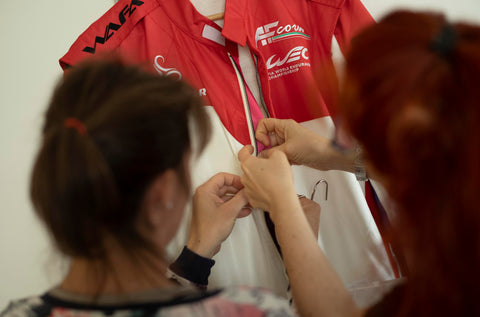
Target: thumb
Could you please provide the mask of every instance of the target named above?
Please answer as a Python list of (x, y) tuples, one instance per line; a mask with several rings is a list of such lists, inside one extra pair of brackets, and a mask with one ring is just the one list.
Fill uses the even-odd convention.
[(248, 203), (248, 201), (244, 192), (244, 188), (243, 190), (238, 191), (233, 198), (223, 204), (222, 208), (224, 209), (234, 218), (238, 217), (238, 216), (243, 209)]
[(283, 144), (269, 149), (267, 149), (259, 153), (258, 157), (263, 158), (269, 158), (274, 151), (280, 151), (284, 153), (285, 153), (285, 144)]
[(240, 161), (241, 162), (245, 160), (252, 155), (252, 154), (254, 150), (252, 145), (245, 145), (238, 153), (238, 158)]

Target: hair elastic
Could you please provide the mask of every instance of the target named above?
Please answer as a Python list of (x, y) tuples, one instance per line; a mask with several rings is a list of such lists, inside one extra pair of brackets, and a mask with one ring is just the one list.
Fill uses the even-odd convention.
[(449, 57), (454, 49), (458, 38), (457, 33), (453, 25), (446, 23), (442, 28), (438, 34), (432, 39), (431, 46), (432, 50), (441, 56), (445, 57)]
[(64, 120), (64, 127), (69, 128), (75, 128), (80, 135), (86, 135), (87, 133), (86, 125), (79, 120), (73, 117), (69, 117)]

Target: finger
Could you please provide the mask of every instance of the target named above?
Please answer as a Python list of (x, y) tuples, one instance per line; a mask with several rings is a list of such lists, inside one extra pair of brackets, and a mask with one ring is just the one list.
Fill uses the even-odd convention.
[(269, 151), (270, 153), (271, 149), (267, 149), (263, 150), (263, 151), (259, 153), (257, 157), (262, 158), (267, 158), (269, 155)]
[(277, 147), (269, 149), (268, 149), (261, 152), (258, 157), (266, 159), (271, 158), (275, 151), (276, 152), (284, 152), (280, 149), (282, 149), (282, 147)]
[(273, 149), (269, 152), (268, 153), (267, 152), (268, 156), (267, 158), (271, 158), (275, 160), (283, 160), (288, 162), (288, 159), (285, 153), (281, 149), (281, 147), (276, 147), (278, 148)]
[(246, 145), (240, 150), (238, 154), (238, 158), (240, 161), (241, 162), (245, 161), (247, 159), (252, 156), (253, 152), (253, 147), (250, 145)]
[(238, 189), (234, 187), (230, 187), (230, 189), (225, 191), (225, 193), (221, 194), (221, 193), (218, 195), (223, 201), (224, 202), (228, 201), (234, 197), (239, 190), (240, 189)]
[[(252, 212), (253, 208), (250, 204), (251, 203), (247, 203), (242, 209), (238, 215), (237, 214), (237, 218), (242, 218), (247, 216)], [(235, 197), (235, 194), (227, 194), (221, 197), (224, 203), (225, 203)]]
[(268, 119), (261, 119), (258, 124), (257, 127), (255, 134), (256, 139), (266, 146), (267, 147), (269, 147), (271, 143), (270, 140), (269, 134), (274, 131), (268, 131), (268, 127), (265, 124), (265, 120), (270, 120)]
[(222, 196), (223, 195), (230, 190), (233, 192), (237, 192), (240, 189), (244, 187), (240, 179), (240, 176), (232, 174), (226, 173), (218, 173), (213, 176), (206, 182), (201, 186), (218, 196)]
[(223, 201), (223, 203), (225, 203), (231, 199), (232, 199), (234, 195), (222, 195), (224, 196), (220, 197)]
[(226, 174), (229, 176), (227, 176), (225, 185), (230, 186), (228, 187), (233, 187), (238, 190), (233, 191), (236, 193), (239, 190), (243, 188), (243, 184), (242, 183), (239, 175), (230, 174)]
[(248, 203), (247, 197), (246, 196), (244, 192), (244, 190), (241, 190), (236, 194), (229, 201), (225, 202), (222, 208), (226, 209), (228, 212), (232, 213), (234, 217), (237, 217), (244, 208)]
[(283, 144), (278, 146), (277, 146), (273, 148), (267, 149), (259, 153), (258, 157), (261, 158), (269, 158), (274, 151), (278, 151), (282, 152), (286, 154), (285, 151), (285, 145)]
[(248, 216), (252, 213), (252, 209), (250, 208), (242, 208), (239, 213), (238, 212), (237, 218), (243, 218)]
[(257, 140), (261, 142), (266, 146), (270, 146), (270, 141), (269, 137), (270, 133), (275, 132), (275, 123), (277, 119), (271, 118), (264, 118), (266, 119), (261, 119), (258, 123), (255, 131), (256, 131), (255, 135)]
[(230, 200), (235, 196), (232, 195), (226, 195), (219, 197), (221, 198), (223, 202), (221, 203), (224, 203)]
[(262, 143), (266, 146), (275, 146), (279, 144), (283, 143), (284, 136), (283, 125), (282, 120), (273, 118), (266, 118), (260, 120), (257, 126), (256, 133), (255, 132), (256, 139)]
[(272, 154), (275, 150), (279, 150), (278, 147), (276, 147), (274, 148), (265, 150), (260, 153), (258, 157), (261, 158), (268, 159)]
[[(233, 186), (225, 186), (219, 189), (219, 190), (216, 194), (217, 196), (222, 197), (226, 196), (227, 197), (232, 197), (242, 188), (238, 188)], [(243, 185), (242, 183), (242, 187), (243, 189)]]

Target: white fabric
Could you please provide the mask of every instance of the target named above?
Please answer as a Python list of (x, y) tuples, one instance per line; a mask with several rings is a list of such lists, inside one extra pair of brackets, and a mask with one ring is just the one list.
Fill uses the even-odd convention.
[[(360, 184), (352, 173), (337, 171), (330, 171), (324, 172), (301, 166), (293, 166), (294, 176), (297, 193), (310, 197), (314, 186), (317, 181), (322, 179), (328, 182), (328, 200), (325, 200), (325, 185), (318, 186), (314, 199), (321, 207), (321, 213), (319, 235), (319, 243), (333, 266), (348, 288), (367, 284), (373, 281), (379, 281), (395, 278), (382, 244), (381, 237), (368, 207)], [(302, 123), (302, 125), (322, 136), (329, 138), (334, 134), (334, 125), (330, 117), (325, 117)]]
[[(320, 224), (319, 243), (345, 284), (352, 289), (378, 281), (394, 279), (393, 274), (381, 242), (381, 238), (369, 210), (360, 186), (353, 174), (336, 171), (323, 172), (296, 165), (293, 169), (297, 193), (309, 197), (316, 180), (325, 179), (329, 185), (328, 201), (324, 200), (324, 188), (320, 186), (314, 199), (322, 206)], [(216, 262), (209, 280), (209, 287), (243, 285), (265, 287), (286, 298), (288, 282), (282, 260), (275, 247), (265, 224), (263, 213), (255, 210), (251, 216), (238, 220), (231, 235), (222, 245), (222, 249), (214, 258)], [(213, 133), (211, 142), (198, 161), (192, 167), (193, 188), (201, 184), (217, 172), (227, 172), (240, 175), (241, 171), (236, 155), (242, 147), (226, 130), (212, 107), (208, 106), (207, 110), (212, 123)], [(240, 64), (247, 83), (258, 100), (259, 92), (254, 64), (247, 48), (240, 48)], [(170, 257), (180, 250), (187, 240), (191, 211), (188, 207), (185, 217), (177, 236), (170, 246)], [(319, 134), (328, 137), (333, 136), (333, 123), (330, 116), (303, 123), (306, 127)], [(224, 11), (224, 0), (190, 0), (201, 14), (208, 15)], [(216, 21), (219, 25), (223, 25), (223, 21)]]
[[(371, 216), (360, 187), (353, 174), (336, 171), (323, 172), (300, 166), (294, 166), (293, 169), (297, 193), (310, 197), (313, 186), (318, 179), (325, 179), (329, 185), (328, 200), (324, 201), (324, 187), (319, 187), (314, 198), (322, 207), (320, 225), (319, 244), (348, 288), (356, 288), (367, 285), (372, 282), (393, 279), (393, 275), (382, 246), (380, 236)], [(214, 258), (217, 262), (213, 268), (209, 283), (210, 287), (241, 285), (253, 285), (267, 288), (282, 296), (287, 296), (286, 290), (288, 283), (283, 264), (266, 227), (262, 212), (256, 210), (251, 216), (238, 220), (231, 235), (222, 245), (222, 249)], [(211, 120), (213, 132), (211, 141), (198, 160), (192, 160), (192, 170), (193, 189), (218, 172), (227, 172), (240, 175), (241, 171), (236, 155), (243, 146), (226, 131), (212, 106), (206, 108)], [(191, 209), (187, 208), (186, 214), (176, 238), (172, 241), (170, 250), (180, 250), (187, 241)], [(328, 127), (332, 130), (333, 124), (330, 118), (323, 118), (304, 123), (304, 126), (324, 135), (329, 134)], [(172, 258), (177, 254), (170, 252)]]
[(221, 32), (214, 28), (209, 25), (206, 24), (204, 27), (202, 34), (202, 37), (206, 38), (215, 42), (221, 45), (225, 46), (225, 39), (221, 34)]
[[(263, 211), (256, 210), (249, 216), (238, 220), (229, 238), (222, 244), (221, 251), (213, 258), (216, 262), (212, 270), (209, 280), (209, 287), (219, 287), (245, 285), (263, 287), (271, 290), (278, 295), (286, 297), (288, 283), (284, 271), (283, 262), (270, 236), (263, 217)], [(212, 139), (199, 159), (192, 159), (191, 172), (193, 189), (202, 184), (217, 172), (226, 172), (241, 175), (241, 169), (236, 154), (244, 146), (234, 139), (223, 126), (213, 107), (206, 106), (212, 125)], [(175, 251), (182, 249), (188, 238), (189, 221), (191, 217), (191, 208), (186, 208), (185, 217), (175, 239), (171, 243), (169, 247), (171, 258), (176, 258)]]

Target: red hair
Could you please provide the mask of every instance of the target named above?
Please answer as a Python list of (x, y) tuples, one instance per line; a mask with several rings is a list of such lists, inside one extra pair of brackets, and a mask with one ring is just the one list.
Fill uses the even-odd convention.
[(348, 130), (364, 146), (366, 159), (387, 181), (385, 185), (398, 207), (398, 220), (395, 234), (409, 256), (409, 276), (401, 315), (435, 316), (442, 315), (480, 315), (480, 306), (477, 298), (480, 293), (480, 213), (478, 208), (480, 192), (480, 88), (478, 82), (480, 75), (480, 27), (466, 24), (449, 24), (441, 14), (398, 11), (387, 16), (377, 24), (369, 27), (356, 37), (346, 58), (346, 75), (341, 104), (341, 111)]

